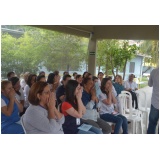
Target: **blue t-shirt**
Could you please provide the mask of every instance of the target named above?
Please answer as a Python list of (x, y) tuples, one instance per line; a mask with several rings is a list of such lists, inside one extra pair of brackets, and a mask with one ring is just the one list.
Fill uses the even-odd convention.
[[(87, 93), (84, 89), (82, 95), (82, 101), (85, 107), (91, 100), (91, 94)], [(96, 103), (93, 108), (94, 109), (96, 109)]]
[(121, 92), (122, 91), (124, 91), (125, 90), (123, 85), (121, 85), (118, 83), (113, 83), (113, 85), (117, 93), (117, 97)]
[[(17, 122), (20, 120), (18, 107), (16, 103), (14, 103), (13, 110), (12, 114), (9, 116), (4, 115), (6, 114), (1, 113), (1, 133), (4, 134), (20, 134), (24, 133), (23, 129), (21, 125), (16, 123)], [(9, 99), (5, 96), (1, 94), (1, 98), (2, 98), (8, 106), (9, 103)]]

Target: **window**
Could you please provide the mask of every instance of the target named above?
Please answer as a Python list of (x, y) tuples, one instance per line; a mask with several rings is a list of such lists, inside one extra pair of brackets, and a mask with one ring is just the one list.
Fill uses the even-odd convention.
[(134, 73), (135, 67), (135, 62), (130, 62), (130, 66), (129, 71), (130, 73)]

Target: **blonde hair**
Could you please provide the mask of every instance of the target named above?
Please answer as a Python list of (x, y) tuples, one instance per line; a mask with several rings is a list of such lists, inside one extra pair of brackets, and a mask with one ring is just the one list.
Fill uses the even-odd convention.
[(7, 85), (11, 83), (11, 82), (7, 80), (3, 80), (2, 82), (1, 80), (1, 90), (4, 90)]
[(117, 76), (120, 80), (119, 84), (121, 84), (122, 86), (123, 80), (121, 75), (116, 75), (115, 79)]

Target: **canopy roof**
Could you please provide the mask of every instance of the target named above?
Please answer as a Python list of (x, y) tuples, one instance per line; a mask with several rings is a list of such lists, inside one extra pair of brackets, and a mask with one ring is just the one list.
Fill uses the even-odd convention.
[(36, 27), (57, 31), (61, 32), (75, 35), (89, 38), (92, 33), (95, 39), (119, 39), (138, 40), (159, 40), (159, 25), (33, 25)]

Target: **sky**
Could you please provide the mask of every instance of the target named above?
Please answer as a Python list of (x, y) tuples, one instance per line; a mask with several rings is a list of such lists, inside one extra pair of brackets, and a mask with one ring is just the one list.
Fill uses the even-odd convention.
[[(132, 1), (126, 0), (86, 0), (44, 0), (35, 1), (31, 0), (6, 0), (4, 1), (0, 1), (0, 25), (30, 25), (28, 24), (36, 25), (87, 25), (159, 25), (159, 19), (160, 12), (159, 5), (157, 0), (136, 0)], [(21, 158), (30, 159), (34, 158), (37, 159), (75, 159), (106, 159), (110, 158), (115, 159), (153, 159), (159, 157), (159, 149), (160, 139), (159, 135), (145, 135), (147, 134), (139, 135), (114, 135), (110, 134), (111, 135), (35, 135), (0, 135), (1, 157), (7, 159), (23, 159)]]

